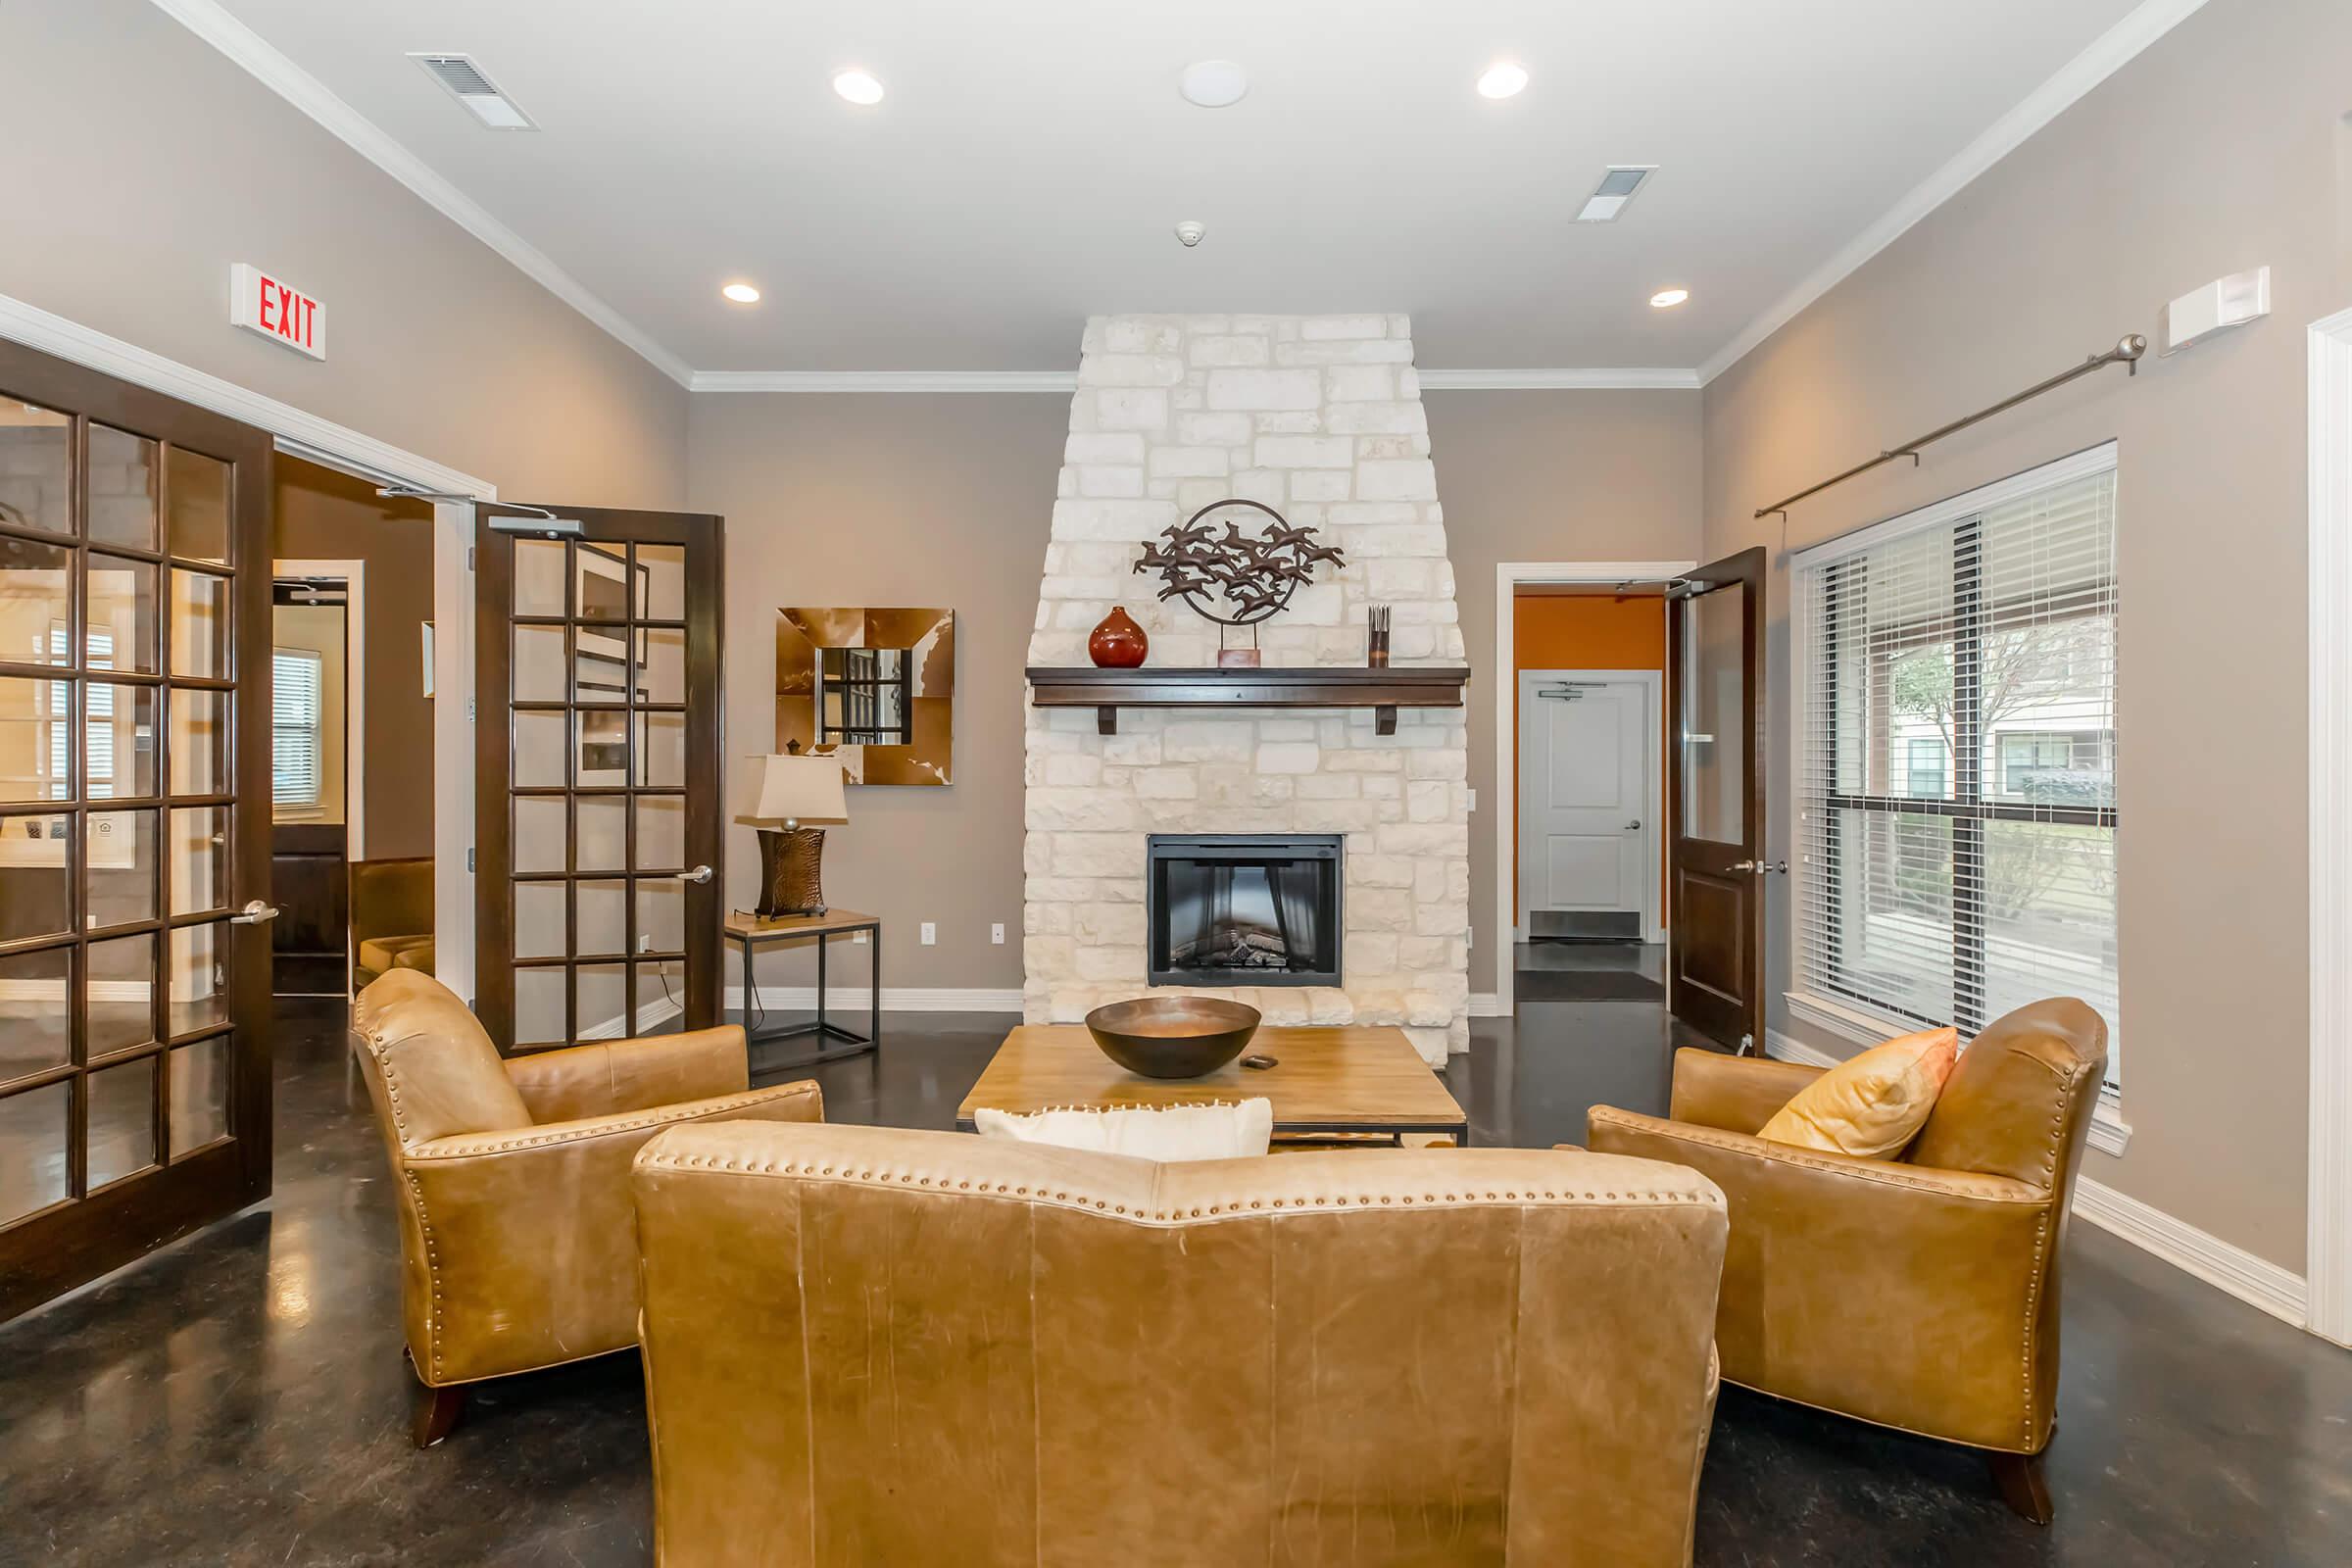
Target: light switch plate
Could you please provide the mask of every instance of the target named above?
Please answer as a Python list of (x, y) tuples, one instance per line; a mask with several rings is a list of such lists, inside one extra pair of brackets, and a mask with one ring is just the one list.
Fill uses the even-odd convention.
[(919, 940), (921, 945), (926, 946), (936, 945), (936, 923), (927, 921), (921, 923), (919, 929)]

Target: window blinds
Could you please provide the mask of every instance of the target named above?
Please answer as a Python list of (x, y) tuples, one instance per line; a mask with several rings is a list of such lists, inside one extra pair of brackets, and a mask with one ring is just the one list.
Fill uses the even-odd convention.
[(2053, 995), (2080, 996), (2116, 1026), (2116, 477), (2111, 445), (1803, 553), (1797, 560), (1793, 611), (1799, 871), (1795, 938), (1797, 987), (1815, 998), (1901, 1025), (1954, 1023), (1966, 1038), (2013, 1007)]
[(321, 699), (321, 654), (313, 650), (273, 649), (272, 663), (272, 787), (277, 808), (317, 808), (320, 803), (322, 764), (320, 755)]

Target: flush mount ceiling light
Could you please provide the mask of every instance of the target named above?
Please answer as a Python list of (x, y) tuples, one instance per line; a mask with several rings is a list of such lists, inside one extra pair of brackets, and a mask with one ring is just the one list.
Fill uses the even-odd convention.
[(884, 96), (884, 87), (875, 76), (861, 70), (850, 69), (837, 73), (832, 79), (833, 88), (842, 98), (854, 104), (868, 106), (880, 102)]
[(1505, 99), (1515, 96), (1527, 86), (1530, 76), (1524, 68), (1514, 63), (1502, 62), (1490, 67), (1477, 80), (1476, 89), (1480, 95), (1490, 99)]
[(1613, 221), (1620, 216), (1628, 203), (1655, 170), (1655, 166), (1610, 166), (1602, 180), (1577, 216), (1578, 221)]
[(1186, 68), (1180, 77), (1180, 93), (1189, 102), (1200, 107), (1215, 109), (1229, 106), (1241, 100), (1248, 92), (1248, 78), (1245, 70), (1235, 62), (1222, 60), (1207, 60), (1194, 63)]
[(413, 53), (409, 56), (487, 127), (502, 130), (538, 130), (537, 124), (491, 81), (471, 57), (462, 54), (440, 53)]
[(755, 304), (762, 297), (760, 289), (750, 283), (737, 281), (725, 284), (720, 291), (727, 300), (740, 304)]
[(1674, 287), (1662, 290), (1652, 295), (1649, 302), (1652, 307), (1658, 309), (1665, 309), (1678, 306), (1689, 299), (1689, 289)]

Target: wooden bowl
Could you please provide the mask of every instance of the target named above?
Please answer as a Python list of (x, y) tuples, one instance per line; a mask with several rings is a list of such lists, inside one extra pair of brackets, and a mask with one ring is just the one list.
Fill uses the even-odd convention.
[(1187, 1079), (1212, 1073), (1240, 1055), (1261, 1023), (1260, 1011), (1244, 1004), (1212, 998), (1166, 995), (1143, 998), (1104, 1005), (1090, 1012), (1084, 1021), (1096, 1043), (1112, 1060), (1133, 1073), (1158, 1079)]

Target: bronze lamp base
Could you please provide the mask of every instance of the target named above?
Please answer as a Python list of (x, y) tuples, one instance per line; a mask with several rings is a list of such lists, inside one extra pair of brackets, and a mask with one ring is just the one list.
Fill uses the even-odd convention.
[(821, 891), (821, 859), (825, 835), (821, 828), (803, 827), (790, 829), (760, 829), (759, 836), (762, 863), (760, 901), (755, 912), (761, 919), (825, 914), (828, 909)]

